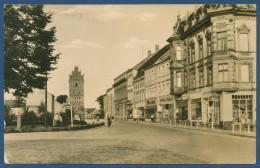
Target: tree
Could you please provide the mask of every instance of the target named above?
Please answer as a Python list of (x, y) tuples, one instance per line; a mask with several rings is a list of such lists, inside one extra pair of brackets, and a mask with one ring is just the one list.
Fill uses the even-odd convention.
[(27, 97), (28, 93), (31, 93), (33, 88), (43, 89), (47, 84), (47, 73), (56, 69), (54, 66), (57, 62), (60, 54), (53, 54), (54, 49), (53, 43), (57, 40), (55, 36), (56, 28), (54, 27), (47, 28), (47, 26), (52, 20), (52, 14), (43, 11), (43, 5), (5, 5), (4, 8), (4, 90), (9, 93), (12, 90), (13, 95), (19, 97)]
[(4, 119), (7, 125), (9, 125), (9, 123), (10, 123), (15, 119), (15, 115), (11, 113), (11, 108), (8, 106), (4, 105)]
[(100, 118), (104, 118), (104, 95), (99, 96), (96, 100), (96, 102), (98, 102), (100, 107), (100, 111), (101, 113)]
[(61, 104), (65, 103), (66, 101), (67, 103), (68, 97), (67, 95), (59, 95), (58, 97), (57, 95), (56, 101), (60, 103)]

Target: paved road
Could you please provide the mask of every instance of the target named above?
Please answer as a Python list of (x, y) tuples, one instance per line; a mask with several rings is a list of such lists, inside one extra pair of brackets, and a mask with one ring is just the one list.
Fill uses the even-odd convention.
[(5, 134), (4, 141), (5, 145), (4, 147), (5, 155), (10, 163), (30, 163), (43, 164), (47, 163), (60, 164), (209, 164), (254, 164), (256, 159), (256, 140), (253, 138), (239, 137), (227, 135), (181, 129), (168, 128), (164, 128), (153, 125), (147, 125), (135, 123), (117, 122), (114, 121), (111, 128), (103, 127), (93, 129), (76, 131), (29, 133), (23, 133)]

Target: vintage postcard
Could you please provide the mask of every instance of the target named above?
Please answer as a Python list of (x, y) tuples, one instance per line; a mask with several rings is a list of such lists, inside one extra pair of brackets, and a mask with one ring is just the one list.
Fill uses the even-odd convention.
[(33, 5), (25, 4), (4, 4), (4, 154), (5, 164), (256, 164), (256, 75), (257, 69), (256, 58), (257, 38), (256, 17), (257, 13), (256, 4), (127, 4), (101, 4), (52, 4)]

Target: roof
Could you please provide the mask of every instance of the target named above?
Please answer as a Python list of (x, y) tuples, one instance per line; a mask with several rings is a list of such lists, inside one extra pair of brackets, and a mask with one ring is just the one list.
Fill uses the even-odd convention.
[(143, 67), (140, 67), (140, 71), (138, 71), (137, 77), (139, 77), (139, 76), (144, 74), (144, 70), (153, 64), (163, 55), (170, 49), (170, 44), (168, 44), (166, 45), (151, 57), (151, 59), (150, 59), (141, 66)]
[(97, 109), (95, 108), (85, 108), (84, 111), (85, 112), (88, 114), (94, 113), (93, 112)]

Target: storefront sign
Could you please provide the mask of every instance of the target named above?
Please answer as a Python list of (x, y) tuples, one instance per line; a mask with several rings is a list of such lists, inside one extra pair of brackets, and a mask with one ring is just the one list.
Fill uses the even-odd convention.
[(166, 104), (172, 104), (173, 98), (171, 97), (167, 97), (165, 98), (160, 98), (160, 104), (166, 102), (168, 103)]
[(156, 99), (149, 99), (151, 100), (146, 100), (146, 106), (153, 106), (157, 104), (156, 101)]
[(181, 97), (182, 100), (186, 100), (188, 98), (188, 94), (183, 94)]

